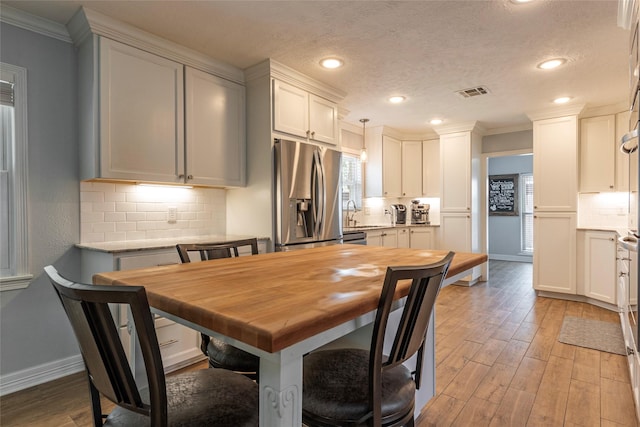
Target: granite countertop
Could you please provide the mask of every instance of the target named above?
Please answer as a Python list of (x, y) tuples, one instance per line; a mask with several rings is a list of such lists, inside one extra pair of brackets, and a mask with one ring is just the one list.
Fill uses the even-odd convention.
[[(112, 253), (123, 252), (129, 252), (154, 249), (174, 248), (177, 243), (221, 243), (229, 241), (251, 238), (256, 236), (238, 235), (230, 235), (222, 234), (220, 235), (211, 235), (191, 236), (141, 240), (103, 242), (87, 243), (79, 243), (74, 246), (81, 249)], [(267, 237), (256, 237), (260, 240), (271, 240)]]

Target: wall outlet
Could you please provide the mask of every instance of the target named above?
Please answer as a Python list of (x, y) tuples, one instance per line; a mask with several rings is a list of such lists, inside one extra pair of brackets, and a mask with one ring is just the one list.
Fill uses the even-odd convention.
[(169, 207), (168, 210), (168, 222), (171, 223), (176, 223), (177, 219), (177, 207)]

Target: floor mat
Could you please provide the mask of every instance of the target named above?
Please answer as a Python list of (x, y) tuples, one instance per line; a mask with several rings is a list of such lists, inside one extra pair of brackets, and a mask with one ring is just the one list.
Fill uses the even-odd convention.
[(616, 323), (566, 316), (563, 323), (558, 339), (562, 343), (584, 347), (621, 355), (626, 355), (626, 349), (623, 338), (621, 326)]

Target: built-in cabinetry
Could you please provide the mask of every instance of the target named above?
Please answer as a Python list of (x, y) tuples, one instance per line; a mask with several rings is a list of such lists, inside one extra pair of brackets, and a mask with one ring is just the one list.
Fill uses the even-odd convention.
[(584, 276), (583, 280), (584, 288), (583, 292), (586, 297), (604, 302), (613, 305), (617, 304), (616, 297), (616, 278), (617, 266), (616, 262), (617, 252), (617, 233), (605, 231), (586, 231), (582, 237), (584, 246), (583, 270)]
[[(88, 14), (103, 25), (90, 25), (91, 29), (105, 30), (110, 37), (82, 31), (81, 27), (89, 25), (79, 12), (70, 25), (75, 42), (78, 47), (81, 179), (100, 179), (189, 184), (212, 186), (241, 186), (245, 184), (245, 92), (242, 84), (197, 69), (176, 59), (184, 58), (187, 63), (194, 62), (206, 69), (208, 65), (199, 59), (191, 61), (187, 52), (174, 46), (162, 47), (167, 42), (114, 23), (92, 12)], [(126, 44), (111, 38), (121, 38), (128, 40)], [(140, 42), (141, 48), (135, 47), (137, 39), (146, 41)], [(110, 30), (109, 25), (118, 27)]]
[[(440, 136), (440, 174), (441, 180), (440, 247), (455, 251), (466, 252), (479, 252), (480, 248), (479, 238), (480, 230), (479, 222), (480, 218), (479, 193), (479, 160), (481, 149), (481, 137), (472, 129), (459, 132), (444, 134)], [(480, 277), (481, 269), (476, 268), (471, 275), (466, 277), (462, 282), (469, 284), (474, 282)]]
[(440, 197), (440, 139), (431, 139), (422, 142), (422, 196), (429, 197), (435, 198)]
[(422, 157), (423, 146), (422, 141), (402, 141), (402, 159), (401, 163), (402, 179), (402, 197), (416, 197), (423, 194), (422, 182), (423, 166), (423, 155)]
[(632, 187), (633, 191), (637, 190), (637, 183), (635, 179), (630, 179), (629, 169), (630, 165), (634, 174), (637, 170), (637, 152), (627, 156), (618, 149), (619, 142), (623, 135), (628, 132), (629, 120), (629, 112), (605, 115), (586, 118), (580, 120), (580, 192), (586, 192), (629, 191), (629, 181), (632, 181)]
[[(82, 282), (91, 283), (93, 274), (106, 271), (124, 270), (154, 266), (181, 263), (175, 248), (168, 248), (127, 252), (106, 252), (83, 249), (81, 253)], [(159, 316), (154, 316), (154, 320), (164, 368), (166, 373), (194, 363), (205, 358), (199, 348), (200, 335), (196, 331)], [(131, 365), (138, 363), (131, 349), (135, 342), (129, 322), (127, 311), (116, 306), (111, 308), (118, 326), (121, 339)]]
[(273, 79), (273, 127), (274, 131), (286, 133), (311, 140), (332, 144), (338, 144), (338, 108), (336, 103), (321, 97), (295, 86), (279, 80)]
[(535, 120), (533, 121), (534, 181), (535, 185), (534, 198), (534, 228), (533, 285), (535, 290), (572, 294), (576, 294), (576, 260), (577, 152), (578, 134), (577, 115)]
[(366, 231), (367, 239), (367, 245), (381, 246), (403, 248), (430, 249), (434, 249), (434, 227), (428, 227), (419, 226), (407, 227), (397, 226), (392, 228), (379, 228)]

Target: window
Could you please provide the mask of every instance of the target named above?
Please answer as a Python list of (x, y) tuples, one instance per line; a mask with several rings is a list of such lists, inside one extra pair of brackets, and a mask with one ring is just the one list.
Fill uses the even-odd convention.
[(26, 288), (33, 276), (29, 274), (28, 257), (27, 210), (27, 142), (26, 69), (8, 64), (0, 63), (0, 225), (0, 291)]
[(534, 248), (533, 247), (533, 174), (521, 174), (521, 184), (520, 188), (523, 189), (521, 201), (522, 239), (522, 251), (526, 253), (532, 253)]
[[(362, 164), (359, 155), (343, 152), (342, 161), (342, 206), (344, 211), (346, 212), (348, 200), (354, 200), (358, 210), (362, 208)], [(352, 203), (349, 208), (353, 209)]]

